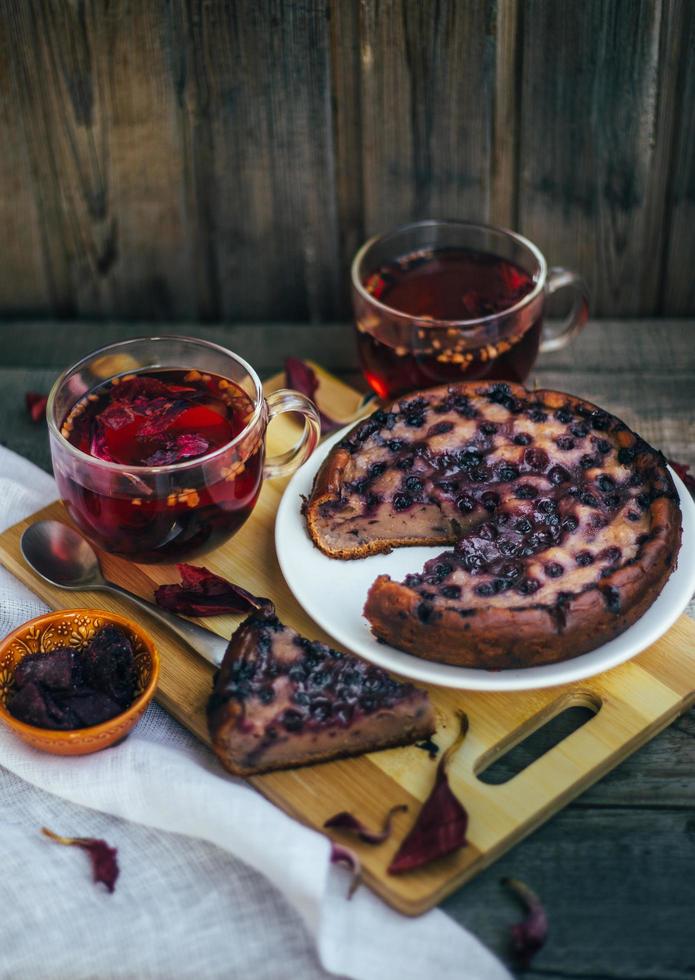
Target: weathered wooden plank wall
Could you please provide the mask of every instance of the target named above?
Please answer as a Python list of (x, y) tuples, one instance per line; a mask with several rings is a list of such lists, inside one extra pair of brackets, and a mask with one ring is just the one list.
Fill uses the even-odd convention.
[[(518, 209), (519, 225), (558, 263), (578, 267), (591, 282), (596, 307), (607, 313), (637, 314), (641, 310), (655, 311), (659, 268), (655, 260), (662, 248), (667, 162), (664, 151), (670, 146), (672, 117), (668, 97), (659, 98), (660, 35), (668, 15), (658, 0), (635, 4), (629, 0), (586, 0), (581, 4), (529, 2), (524, 9)], [(660, 80), (665, 88), (672, 80), (666, 76)]]
[(695, 4), (686, 1), (680, 9), (680, 22), (679, 41), (683, 57), (673, 56), (670, 69), (676, 78), (675, 115), (672, 157), (669, 172), (670, 183), (667, 203), (668, 214), (666, 247), (662, 257), (662, 307), (677, 315), (687, 315), (695, 312), (695, 278), (692, 259), (695, 240)]
[(406, 220), (432, 216), (465, 217), (513, 226), (537, 240), (551, 261), (579, 269), (591, 281), (596, 315), (695, 314), (695, 280), (689, 269), (695, 241), (695, 8), (691, 0), (0, 0), (0, 224), (5, 245), (0, 269), (0, 314), (222, 320), (323, 320), (348, 315), (347, 270), (350, 256), (364, 236)]

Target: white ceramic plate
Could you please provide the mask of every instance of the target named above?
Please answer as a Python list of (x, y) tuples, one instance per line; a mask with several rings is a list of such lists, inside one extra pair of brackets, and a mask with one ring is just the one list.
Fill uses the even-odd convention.
[(659, 596), (637, 623), (613, 640), (584, 655), (559, 663), (523, 669), (491, 671), (433, 663), (378, 642), (372, 634), (362, 612), (368, 589), (378, 575), (384, 573), (399, 581), (409, 572), (418, 571), (426, 560), (442, 552), (442, 547), (400, 548), (390, 554), (349, 561), (330, 559), (319, 551), (310, 540), (300, 510), (303, 496), (310, 493), (315, 474), (334, 443), (344, 435), (345, 429), (326, 441), (293, 477), (285, 490), (276, 518), (275, 536), (278, 559), (289, 588), (308, 614), (340, 644), (379, 666), (414, 680), (459, 689), (495, 691), (511, 691), (547, 687), (580, 680), (608, 670), (637, 655), (664, 634), (685, 609), (695, 589), (695, 503), (677, 475), (671, 470), (680, 498), (683, 520), (683, 536), (678, 565)]

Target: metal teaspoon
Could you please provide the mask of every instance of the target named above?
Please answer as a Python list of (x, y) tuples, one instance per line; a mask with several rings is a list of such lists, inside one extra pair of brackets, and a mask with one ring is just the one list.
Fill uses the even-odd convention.
[(44, 520), (32, 524), (23, 532), (20, 545), (24, 559), (35, 572), (51, 584), (60, 588), (76, 591), (108, 591), (126, 599), (172, 630), (196, 652), (214, 666), (219, 667), (229, 642), (211, 631), (165, 611), (105, 578), (97, 555), (87, 540), (67, 525), (55, 520)]

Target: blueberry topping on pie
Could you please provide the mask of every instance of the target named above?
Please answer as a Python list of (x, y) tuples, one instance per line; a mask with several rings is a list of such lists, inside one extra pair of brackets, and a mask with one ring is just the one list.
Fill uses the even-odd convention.
[[(677, 495), (663, 457), (614, 416), (574, 396), (552, 391), (527, 391), (517, 384), (469, 382), (412, 394), (358, 424), (331, 452), (318, 473), (304, 512), (311, 539), (325, 554), (338, 559), (356, 559), (408, 545), (442, 545), (451, 549), (399, 584), (382, 574), (370, 588), (364, 612), (376, 637), (419, 656), (447, 663), (496, 669), (540, 664), (566, 659), (592, 649), (630, 627), (656, 598), (675, 566), (681, 534), (681, 516)], [(380, 504), (368, 508), (367, 494), (378, 494)]]

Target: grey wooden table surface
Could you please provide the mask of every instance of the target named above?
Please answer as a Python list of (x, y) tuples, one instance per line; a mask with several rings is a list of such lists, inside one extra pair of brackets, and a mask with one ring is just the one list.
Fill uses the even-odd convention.
[[(503, 876), (521, 877), (542, 896), (550, 916), (550, 939), (525, 977), (681, 980), (695, 975), (695, 716), (692, 710), (442, 905), (446, 911), (503, 956), (507, 947), (507, 926), (518, 917), (518, 908), (498, 883)], [(617, 414), (666, 455), (695, 467), (695, 324), (683, 320), (593, 321), (572, 348), (541, 358), (530, 381), (584, 396)], [(343, 325), (308, 326), (293, 324), (221, 326), (63, 322), (7, 322), (0, 325), (0, 442), (50, 470), (46, 428), (30, 423), (23, 406), (25, 390), (45, 391), (62, 368), (99, 345), (142, 334), (185, 333), (220, 341), (248, 359), (262, 376), (278, 371), (286, 354), (310, 357), (359, 386), (350, 328)], [(466, 965), (462, 963), (460, 977), (466, 977)]]

